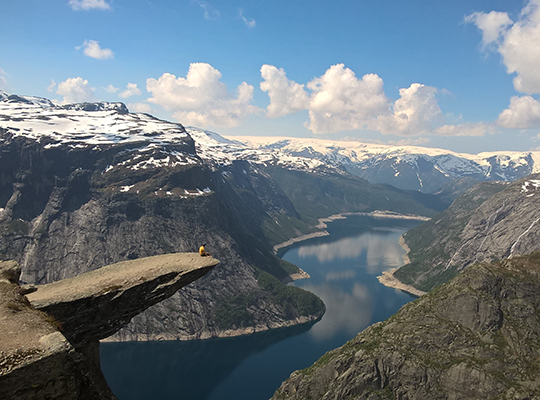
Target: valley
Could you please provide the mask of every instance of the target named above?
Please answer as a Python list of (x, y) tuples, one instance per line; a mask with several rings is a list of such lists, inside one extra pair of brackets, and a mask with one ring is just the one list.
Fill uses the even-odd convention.
[[(279, 257), (299, 240), (325, 240), (328, 225), (342, 218), (407, 218), (427, 221), (403, 234), (402, 239), (409, 250), (407, 264), (387, 265), (378, 275), (393, 267), (392, 278), (426, 293), (414, 304), (437, 303), (440, 291), (458, 288), (442, 298), (461, 298), (460, 279), (494, 261), (493, 274), (501, 274), (506, 267), (518, 274), (509, 282), (515, 301), (536, 301), (514, 285), (525, 265), (533, 265), (538, 241), (538, 152), (502, 152), (471, 155), (427, 148), (280, 138), (226, 138), (215, 133), (160, 120), (148, 114), (131, 113), (123, 103), (90, 103), (57, 105), (46, 99), (0, 92), (0, 258), (20, 263), (22, 284), (45, 284), (79, 276), (109, 264), (151, 256), (196, 251), (203, 242), (220, 265), (170, 297), (133, 317), (128, 325), (104, 341), (126, 342), (215, 339), (254, 334), (292, 326), (324, 327), (325, 312), (329, 312), (333, 299), (314, 289), (309, 283), (285, 284), (312, 272)], [(305, 385), (324, 392), (330, 388), (344, 397), (364, 391), (382, 396), (398, 395), (399, 379), (441, 379), (456, 383), (456, 376), (427, 365), (406, 340), (395, 342), (394, 336), (379, 340), (380, 327), (391, 326), (401, 332), (413, 331), (425, 322), (416, 320), (413, 304), (385, 322), (369, 327), (343, 349), (364, 343), (374, 355), (385, 353), (385, 375), (340, 386), (315, 375), (316, 385), (302, 379), (306, 372), (295, 373), (276, 395), (278, 399), (306, 396)], [(501, 334), (516, 352), (535, 352), (535, 341), (527, 342), (527, 350), (508, 340), (512, 336), (528, 335), (496, 322), (500, 335), (491, 326), (477, 327), (487, 342), (498, 346)], [(498, 366), (480, 371), (489, 380), (481, 393), (503, 393), (508, 385), (489, 381), (501, 370)], [(503, 379), (519, 379), (517, 394), (535, 390), (519, 371)], [(495, 298), (498, 309), (511, 321), (513, 306)], [(465, 326), (451, 331), (452, 340), (459, 342), (471, 321), (461, 321)], [(459, 314), (473, 306), (457, 301), (446, 312)], [(452, 390), (443, 384), (425, 389), (432, 393)], [(326, 361), (320, 361), (307, 371), (326, 371)], [(478, 354), (483, 363), (493, 364), (492, 354)], [(528, 368), (529, 358), (511, 360)], [(472, 357), (461, 367), (464, 372), (477, 359)], [(352, 362), (336, 349), (341, 364)], [(477, 381), (459, 382), (466, 391)], [(410, 349), (415, 357), (399, 362)], [(402, 347), (390, 351), (387, 345), (394, 342)], [(440, 309), (429, 310), (438, 321)], [(485, 346), (471, 341), (465, 348)], [(368, 360), (357, 368), (373, 368)], [(504, 344), (496, 352), (509, 353)], [(368, 325), (355, 326), (355, 334)], [(454, 365), (457, 361), (451, 358), (444, 362)]]

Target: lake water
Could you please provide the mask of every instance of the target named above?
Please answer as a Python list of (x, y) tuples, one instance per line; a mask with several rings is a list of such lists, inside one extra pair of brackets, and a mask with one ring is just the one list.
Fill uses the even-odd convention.
[(403, 292), (383, 286), (376, 280), (382, 271), (402, 265), (403, 250), (399, 244), (399, 235), (420, 223), (414, 220), (384, 219), (352, 215), (346, 219), (328, 223), (329, 236), (311, 239), (288, 248), (281, 256), (311, 274), (311, 279), (296, 281), (295, 285), (317, 294), (326, 304), (327, 312), (318, 323), (266, 332), (243, 337), (186, 342), (151, 342), (105, 343), (101, 345), (101, 363), (104, 374), (112, 390), (120, 400), (228, 400), (266, 400), (293, 371), (308, 367), (326, 352), (342, 345), (368, 326), (391, 316), (403, 305), (414, 299)]

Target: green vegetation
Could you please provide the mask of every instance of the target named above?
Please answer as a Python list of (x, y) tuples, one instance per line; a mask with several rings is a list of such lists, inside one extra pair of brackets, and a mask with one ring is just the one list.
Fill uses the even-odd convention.
[(253, 295), (238, 295), (219, 305), (214, 314), (214, 321), (220, 329), (238, 329), (253, 326), (254, 323), (252, 315), (248, 312), (248, 307), (255, 303), (255, 299)]
[[(291, 305), (297, 310), (300, 316), (304, 316), (321, 315), (325, 308), (324, 303), (317, 296), (312, 293), (296, 287), (285, 285), (271, 275), (261, 269), (255, 268), (257, 275), (257, 280), (260, 287), (271, 294), (268, 299), (273, 303), (286, 308)], [(288, 318), (294, 318), (294, 310), (289, 310), (285, 310)]]
[(291, 238), (318, 231), (313, 225), (285, 214), (283, 211), (279, 213), (273, 213), (273, 218), (268, 217), (264, 219), (261, 227), (264, 235), (269, 241), (273, 245), (281, 243)]
[(300, 272), (299, 271), (299, 268), (294, 264), (282, 259), (278, 259), (280, 260), (280, 265), (289, 275)]

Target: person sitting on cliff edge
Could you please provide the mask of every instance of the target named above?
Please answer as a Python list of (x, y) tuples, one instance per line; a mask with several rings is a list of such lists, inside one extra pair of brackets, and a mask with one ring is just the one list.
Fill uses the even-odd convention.
[(206, 244), (207, 243), (204, 243), (200, 246), (199, 251), (200, 256), (210, 256), (210, 253), (206, 252), (205, 248)]

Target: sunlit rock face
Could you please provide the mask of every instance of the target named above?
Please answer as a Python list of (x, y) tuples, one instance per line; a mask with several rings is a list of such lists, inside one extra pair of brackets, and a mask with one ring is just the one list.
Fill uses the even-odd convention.
[(342, 347), (328, 353), (311, 367), (294, 373), (280, 387), (272, 399), (369, 399), (373, 400), (393, 398), (426, 399), (472, 399), (505, 398), (533, 399), (540, 397), (540, 374), (537, 363), (540, 352), (540, 317), (536, 311), (540, 306), (540, 252), (527, 256), (519, 257), (493, 264), (479, 264), (472, 266), (448, 283), (404, 307), (388, 320), (371, 326)]
[[(325, 311), (320, 300), (316, 308), (300, 313), (293, 299), (277, 304), (272, 287), (262, 287), (258, 279), (262, 272), (270, 274), (278, 283), (294, 270), (286, 271), (275, 256), (262, 228), (263, 223), (277, 215), (286, 219), (299, 217), (291, 203), (270, 178), (252, 164), (232, 155), (224, 161), (217, 156), (212, 160), (211, 137), (197, 145), (181, 124), (162, 121), (146, 114), (129, 113), (124, 105), (104, 103), (58, 106), (45, 99), (26, 96), (14, 96), (1, 92), (0, 97), (0, 254), (1, 259), (16, 259), (22, 267), (21, 279), (26, 283), (44, 284), (72, 277), (120, 261), (174, 252), (194, 252), (204, 242), (208, 243), (207, 250), (223, 262), (218, 270), (133, 319), (132, 323), (110, 340), (194, 339), (253, 332), (315, 320)], [(240, 317), (227, 311), (228, 305), (247, 298), (252, 299)]]
[[(129, 113), (121, 103), (90, 103), (58, 106), (46, 99), (0, 93), (0, 259), (16, 259), (21, 265), (23, 282), (42, 284), (68, 278), (120, 261), (174, 252), (194, 252), (204, 242), (208, 243), (207, 250), (221, 261), (220, 267), (192, 285), (133, 319), (132, 323), (107, 340), (154, 340), (197, 339), (250, 333), (317, 320), (324, 311), (323, 303), (293, 287), (283, 289), (279, 281), (288, 279), (297, 269), (280, 261), (273, 252), (273, 246), (299, 235), (322, 232), (315, 226), (319, 218), (342, 212), (382, 209), (403, 213), (432, 215), (443, 206), (432, 196), (369, 184), (366, 180), (350, 175), (341, 167), (310, 158), (254, 148), (212, 133), (160, 120), (147, 114)], [(287, 296), (278, 295), (279, 290), (287, 290)]]
[(409, 255), (410, 263), (396, 271), (394, 275), (399, 279), (422, 290), (427, 291), (448, 280), (475, 262), (487, 262), (510, 258), (540, 250), (540, 174), (535, 174), (512, 183), (498, 182), (487, 182), (476, 185), (461, 196), (444, 212), (438, 215), (428, 222), (406, 233), (403, 238), (410, 249)]

